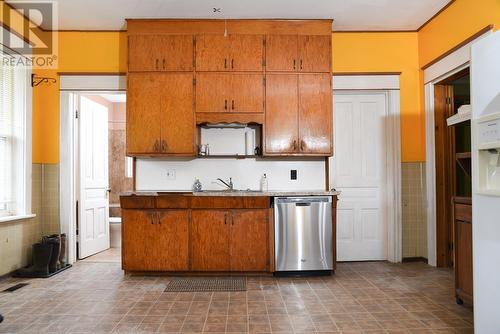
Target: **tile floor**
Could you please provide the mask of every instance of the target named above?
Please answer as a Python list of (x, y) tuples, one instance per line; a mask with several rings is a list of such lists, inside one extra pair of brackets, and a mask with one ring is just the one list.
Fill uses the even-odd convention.
[[(0, 312), (7, 318), (0, 326), (0, 333), (203, 333), (428, 333), (473, 333), (473, 315), (470, 308), (456, 305), (453, 293), (453, 275), (451, 270), (433, 268), (424, 264), (354, 263), (340, 263), (336, 275), (329, 277), (301, 279), (264, 277), (248, 277), (248, 291), (235, 293), (163, 293), (169, 277), (139, 276), (124, 275), (117, 263), (97, 263), (80, 261), (72, 268), (52, 278), (29, 280), (30, 285), (11, 293), (0, 292)], [(21, 280), (8, 279), (0, 281), (0, 291)]]
[(116, 263), (121, 263), (121, 248), (109, 248), (109, 249), (88, 257), (82, 260), (82, 261), (87, 262)]

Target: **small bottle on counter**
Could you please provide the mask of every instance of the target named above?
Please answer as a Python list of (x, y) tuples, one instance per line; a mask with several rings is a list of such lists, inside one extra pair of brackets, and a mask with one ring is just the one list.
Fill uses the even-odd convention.
[(268, 181), (267, 176), (268, 175), (264, 174), (263, 175), (260, 182), (260, 190), (264, 192), (267, 192), (268, 190)]
[(199, 179), (197, 178), (196, 178), (194, 183), (193, 185), (193, 189), (191, 189), (195, 192), (201, 192), (202, 190), (202, 185)]

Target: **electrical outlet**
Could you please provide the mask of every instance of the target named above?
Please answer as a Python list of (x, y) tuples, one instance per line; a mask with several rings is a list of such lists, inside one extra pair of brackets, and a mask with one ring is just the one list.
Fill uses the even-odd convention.
[(167, 180), (175, 180), (176, 178), (176, 172), (173, 168), (172, 170), (166, 170), (166, 176)]
[(290, 179), (293, 180), (297, 180), (297, 170), (290, 170)]

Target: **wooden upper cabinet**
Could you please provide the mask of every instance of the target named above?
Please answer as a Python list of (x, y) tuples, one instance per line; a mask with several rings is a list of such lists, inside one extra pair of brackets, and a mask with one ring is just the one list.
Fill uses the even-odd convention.
[(270, 253), (269, 242), (269, 235), (268, 212), (267, 208), (257, 210), (234, 210), (232, 214), (230, 241), (230, 266), (232, 271), (268, 271), (268, 262)]
[(332, 151), (332, 97), (331, 76), (328, 74), (299, 74), (299, 135), (300, 139), (299, 148), (300, 152), (306, 154), (321, 154), (329, 155)]
[(198, 73), (196, 79), (196, 112), (235, 112), (244, 113), (248, 112), (255, 113), (262, 113), (264, 110), (264, 78), (262, 74), (257, 74), (241, 73), (235, 74), (231, 73)]
[(197, 73), (196, 78), (196, 112), (224, 112), (229, 111), (229, 100), (231, 80), (231, 74), (221, 73)]
[(263, 67), (263, 35), (231, 35), (226, 37), (221, 34), (204, 34), (196, 36), (196, 71), (262, 71)]
[(234, 71), (263, 71), (264, 53), (264, 39), (263, 35), (247, 35), (243, 34), (241, 35), (230, 35), (231, 44), (230, 49), (230, 69)]
[(229, 212), (224, 210), (192, 210), (192, 230), (191, 234), (192, 260), (191, 270), (196, 271), (230, 271), (230, 266), (229, 241), (230, 235), (229, 223), (231, 218)]
[(230, 99), (230, 112), (245, 112), (260, 113), (264, 112), (264, 78), (262, 74), (231, 74)]
[(279, 154), (294, 153), (298, 146), (298, 76), (295, 74), (268, 74), (266, 77), (266, 95), (265, 136), (264, 154)]
[(161, 127), (161, 152), (169, 154), (196, 154), (195, 143), (194, 110), (193, 101), (194, 97), (193, 74), (189, 73), (170, 73), (162, 76), (161, 88), (162, 90), (162, 97), (160, 121)]
[(162, 81), (162, 74), (158, 73), (129, 73), (128, 77), (126, 125), (126, 150), (128, 155), (154, 153), (159, 153), (161, 148), (160, 142), (161, 134), (161, 128), (160, 119), (162, 111), (161, 102), (161, 96), (163, 91), (161, 87)]
[(127, 155), (163, 155), (167, 154), (184, 155), (195, 155), (195, 144), (193, 98), (193, 75), (189, 73), (128, 73), (127, 128), (126, 134), (127, 140)]
[(194, 37), (191, 35), (131, 35), (129, 38), (129, 63), (128, 68), (129, 72), (167, 71), (193, 71), (193, 65), (194, 49), (193, 51)]
[(266, 71), (289, 72), (331, 72), (331, 35), (268, 35), (266, 45)]
[(230, 65), (229, 55), (230, 51), (230, 39), (221, 34), (202, 34), (196, 36), (196, 52), (195, 50), (196, 68), (197, 71), (223, 71), (228, 70), (228, 66)]
[(266, 71), (297, 71), (299, 59), (298, 58), (298, 35), (268, 35), (266, 39)]
[(331, 36), (307, 36), (299, 36), (299, 71), (304, 72), (331, 72), (331, 61), (332, 57), (331, 48)]

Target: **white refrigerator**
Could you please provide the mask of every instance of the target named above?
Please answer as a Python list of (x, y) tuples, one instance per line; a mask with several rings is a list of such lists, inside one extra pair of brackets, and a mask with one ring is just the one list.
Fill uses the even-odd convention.
[(471, 93), (472, 115), (472, 175), (473, 194), (472, 198), (473, 208), (473, 267), (474, 321), (475, 333), (486, 334), (492, 333), (496, 334), (500, 333), (500, 30), (473, 44), (471, 48)]

